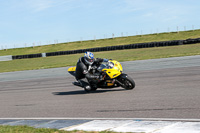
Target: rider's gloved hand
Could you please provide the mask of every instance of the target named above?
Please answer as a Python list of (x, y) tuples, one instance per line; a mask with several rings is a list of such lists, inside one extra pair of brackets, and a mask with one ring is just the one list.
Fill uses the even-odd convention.
[(103, 62), (105, 60), (101, 58), (96, 58), (96, 62)]

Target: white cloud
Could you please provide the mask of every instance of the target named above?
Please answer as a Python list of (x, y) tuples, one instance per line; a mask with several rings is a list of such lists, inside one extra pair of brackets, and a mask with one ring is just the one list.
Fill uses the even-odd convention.
[(54, 7), (63, 6), (64, 4), (67, 5), (69, 3), (73, 2), (73, 0), (28, 0), (30, 1), (25, 1), (25, 3), (24, 3), (26, 7), (27, 8), (28, 8), (33, 12), (39, 12), (47, 10)]
[(148, 20), (153, 20), (166, 23), (173, 23), (176, 21), (184, 20), (183, 19), (185, 14), (189, 14), (188, 13), (189, 8), (191, 9), (191, 7), (189, 7), (188, 6), (182, 3), (179, 3), (175, 1), (167, 1), (149, 0), (123, 0), (125, 4), (124, 10), (122, 11), (131, 12), (136, 18), (141, 20), (141, 19), (145, 20), (150, 19)]
[(51, 0), (44, 0), (40, 1), (42, 0), (38, 0), (34, 2), (31, 6), (33, 6), (34, 10), (37, 12), (50, 8), (54, 5), (53, 4)]
[(28, 0), (30, 1), (26, 1), (25, 5), (28, 10), (28, 8), (33, 12), (39, 12), (50, 8), (54, 5), (53, 4), (52, 0)]

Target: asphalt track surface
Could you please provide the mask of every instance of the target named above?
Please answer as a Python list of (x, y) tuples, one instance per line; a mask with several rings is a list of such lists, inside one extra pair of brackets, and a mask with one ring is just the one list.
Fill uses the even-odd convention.
[(136, 83), (136, 88), (133, 90), (124, 90), (123, 88), (107, 89), (99, 89), (95, 92), (91, 93), (85, 93), (83, 89), (72, 85), (74, 78), (67, 73), (67, 68), (60, 68), (39, 70), (15, 72), (0, 73), (0, 118), (50, 118), (54, 117), (59, 118), (167, 118), (190, 119), (200, 119), (200, 56), (189, 56), (187, 57), (183, 57), (160, 59), (137, 61), (123, 62), (124, 72), (126, 73), (134, 79)]

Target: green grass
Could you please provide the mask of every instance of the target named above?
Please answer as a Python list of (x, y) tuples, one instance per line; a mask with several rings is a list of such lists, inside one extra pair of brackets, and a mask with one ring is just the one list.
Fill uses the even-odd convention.
[[(188, 45), (184, 45), (174, 46), (163, 47), (145, 48), (139, 49), (121, 50), (115, 51), (99, 52), (95, 52), (95, 57), (114, 59), (123, 62), (121, 61), (141, 60), (149, 59), (162, 58), (174, 57), (185, 56), (196, 55), (200, 55), (200, 44), (192, 44)], [(28, 70), (39, 69), (52, 68), (59, 67), (74, 66), (79, 58), (84, 55), (82, 54), (73, 54), (75, 55), (71, 55), (55, 56), (42, 58), (24, 59), (15, 60), (9, 61), (4, 61), (0, 62), (0, 72), (6, 72), (17, 71)]]
[(106, 131), (98, 132), (94, 132), (78, 131), (68, 131), (53, 129), (39, 128), (35, 128), (27, 126), (0, 126), (0, 133), (115, 133), (113, 132)]
[(74, 50), (78, 49), (82, 49), (100, 47), (109, 46), (120, 45), (131, 44), (148, 42), (163, 41), (178, 40), (182, 40), (190, 38), (200, 38), (200, 30), (195, 30), (193, 31), (187, 31), (176, 33), (177, 32), (168, 33), (152, 34), (140, 36), (140, 35), (137, 36), (121, 37), (116, 38), (112, 39), (102, 39), (94, 41), (95, 40), (88, 41), (84, 41), (80, 42), (80, 41), (68, 43), (61, 43), (61, 44), (41, 46), (24, 48), (12, 49), (4, 50), (0, 50), (0, 56), (7, 55), (22, 55), (29, 54), (44, 53), (60, 51)]

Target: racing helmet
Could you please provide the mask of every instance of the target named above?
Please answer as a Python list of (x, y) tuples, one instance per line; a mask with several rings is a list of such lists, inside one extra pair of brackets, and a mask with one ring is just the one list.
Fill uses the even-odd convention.
[(84, 59), (87, 64), (92, 65), (95, 59), (94, 56), (94, 54), (90, 52), (85, 52)]

